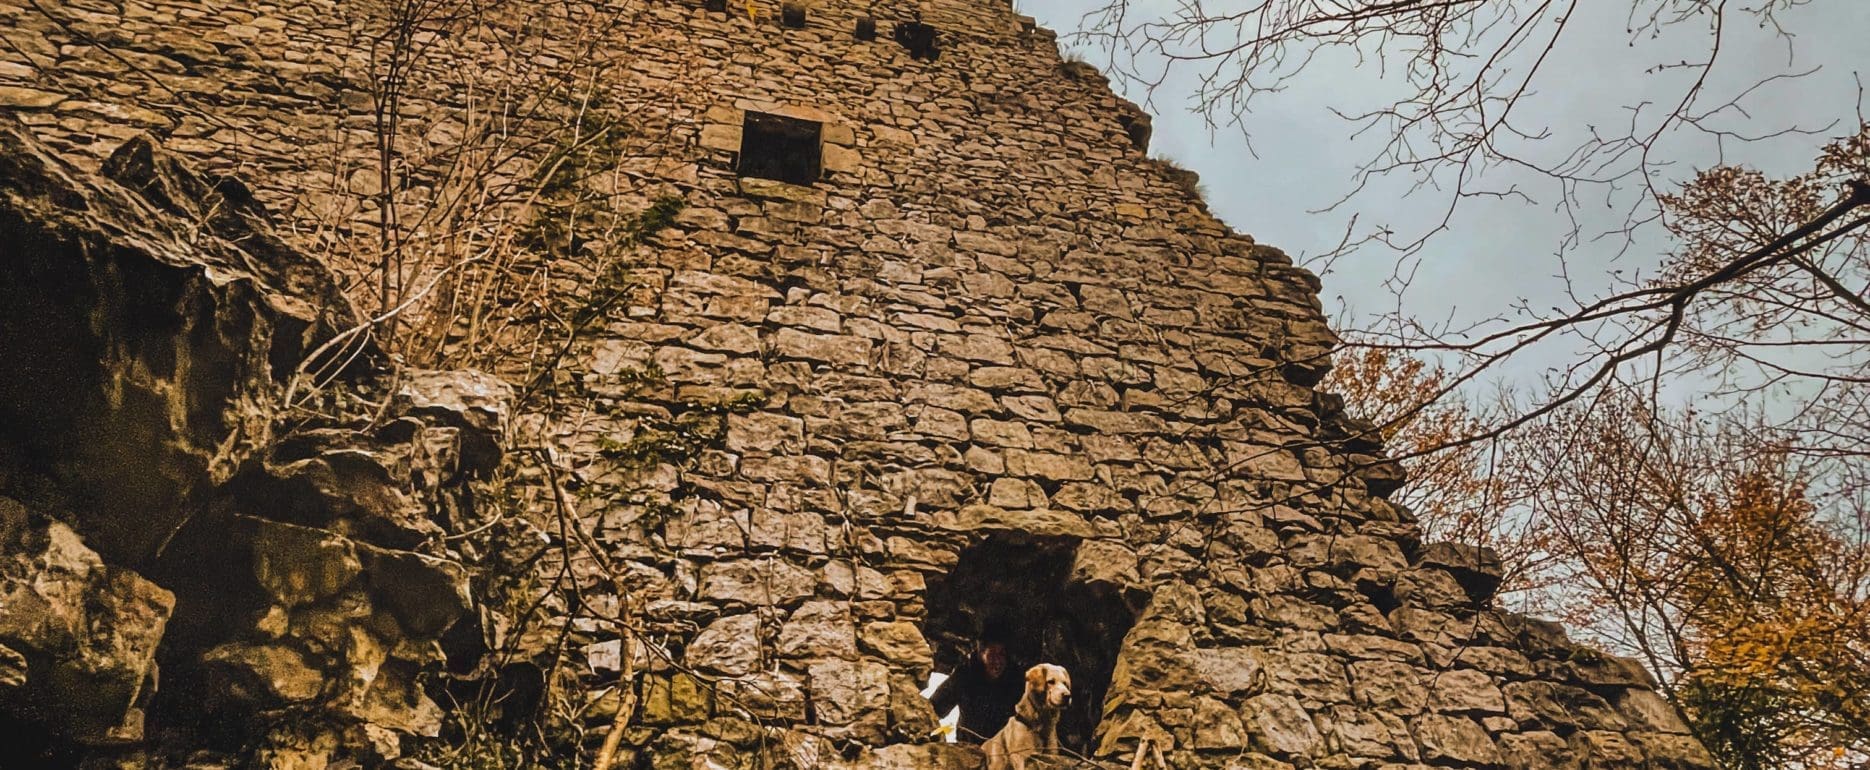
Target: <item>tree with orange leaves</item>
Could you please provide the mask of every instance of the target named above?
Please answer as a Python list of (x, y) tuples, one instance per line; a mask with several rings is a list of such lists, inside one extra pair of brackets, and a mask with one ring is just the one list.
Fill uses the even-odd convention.
[(1393, 456), (1404, 457), (1409, 482), (1389, 498), (1415, 514), (1427, 540), (1483, 544), (1501, 554), (1505, 571), (1502, 592), (1531, 600), (1541, 567), (1551, 556), (1548, 528), (1534, 518), (1519, 515), (1513, 503), (1520, 492), (1501, 466), (1508, 459), (1498, 441), (1449, 447), (1458, 438), (1484, 430), (1491, 416), (1471, 401), (1436, 399), (1448, 383), (1449, 370), (1424, 358), (1378, 348), (1351, 349), (1338, 356), (1322, 388), (1344, 398), (1346, 413), (1368, 424)]
[(1851, 766), (1870, 754), (1870, 527), (1870, 517), (1855, 495), (1814, 487), (1813, 479), (1832, 474), (1835, 458), (1806, 455), (1766, 441), (1760, 425), (1729, 416), (1711, 418), (1684, 411), (1658, 412), (1646, 405), (1640, 391), (1620, 390), (1535, 426), (1518, 445), (1528, 476), (1546, 479), (1523, 498), (1535, 516), (1551, 522), (1570, 618), (1623, 652), (1639, 655), (1665, 683), (1700, 738), (1727, 766), (1746, 769)]
[[(1660, 198), (1666, 228), (1678, 243), (1655, 275), (1568, 313), (1536, 319), (1475, 340), (1409, 339), (1402, 331), (1341, 353), (1332, 381), (1353, 414), (1369, 419), (1413, 477), (1396, 498), (1416, 510), (1429, 537), (1485, 543), (1500, 549), (1527, 603), (1587, 630), (1616, 651), (1637, 656), (1661, 679), (1702, 740), (1726, 766), (1739, 769), (1855, 767), (1870, 763), (1870, 443), (1870, 228), (1870, 122), (1823, 148), (1811, 172), (1781, 180), (1744, 168), (1715, 167)], [(1462, 398), (1488, 369), (1555, 334), (1584, 341), (1584, 356), (1555, 368), (1548, 390), (1500, 398), (1483, 408)]]

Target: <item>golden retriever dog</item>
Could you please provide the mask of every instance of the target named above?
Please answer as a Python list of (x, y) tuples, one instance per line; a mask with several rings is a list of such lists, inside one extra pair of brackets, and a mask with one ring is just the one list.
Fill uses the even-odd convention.
[(1027, 758), (1033, 755), (1055, 753), (1058, 748), (1056, 728), (1061, 711), (1070, 702), (1071, 686), (1069, 674), (1063, 667), (1051, 664), (1038, 664), (1025, 672), (1025, 686), (1022, 698), (1016, 705), (1014, 715), (1003, 728), (984, 744), (988, 770), (1024, 770)]

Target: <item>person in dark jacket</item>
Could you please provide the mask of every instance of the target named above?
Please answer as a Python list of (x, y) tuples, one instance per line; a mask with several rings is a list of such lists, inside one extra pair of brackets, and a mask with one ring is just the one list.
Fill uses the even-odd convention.
[(1007, 647), (1012, 635), (1010, 625), (1002, 619), (989, 619), (982, 629), (976, 649), (957, 670), (950, 674), (929, 697), (937, 714), (943, 715), (956, 706), (960, 706), (958, 740), (981, 744), (998, 732), (1013, 715), (1014, 708), (1024, 691), (1023, 673), (1011, 662)]

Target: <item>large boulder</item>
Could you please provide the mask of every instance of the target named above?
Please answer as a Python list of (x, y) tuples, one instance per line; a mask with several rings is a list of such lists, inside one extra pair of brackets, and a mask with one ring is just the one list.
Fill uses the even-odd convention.
[[(325, 267), (271, 235), (264, 212), (241, 183), (195, 174), (147, 138), (131, 139), (109, 158), (100, 179), (56, 158), (12, 118), (0, 114), (0, 296), (0, 359), (8, 363), (0, 382), (0, 462), (0, 476), (31, 477), (58, 491), (64, 519), (108, 562), (139, 569), (155, 557), (164, 543), (214, 492), (273, 441), (277, 393), (310, 354), (357, 318)], [(368, 367), (376, 354), (339, 345), (332, 351), (355, 367)]]
[[(0, 544), (0, 706), (65, 739), (88, 743), (134, 740), (142, 738), (141, 707), (148, 686), (155, 678), (155, 655), (175, 600), (173, 594), (125, 569), (108, 566), (65, 524), (55, 521), (17, 529)], [(0, 508), (23, 510), (18, 503), (0, 498)]]
[[(500, 463), (513, 392), (496, 378), (474, 372), (396, 371), (356, 328), (360, 321), (325, 266), (272, 235), (267, 216), (240, 182), (196, 174), (146, 137), (129, 140), (94, 175), (56, 158), (11, 118), (0, 114), (0, 361), (0, 490), (31, 505), (0, 499), (0, 725), (35, 729), (27, 750), (0, 743), (0, 765), (45, 749), (102, 762), (96, 745), (141, 741), (144, 709), (161, 717), (164, 739), (185, 741), (190, 723), (249, 731), (251, 754), (316, 767), (395, 755), (402, 736), (435, 736), (442, 718), (427, 686), (444, 661), (441, 640), (475, 606), (455, 533), (479, 524), (467, 484)], [(344, 394), (295, 411), (316, 393)], [(461, 633), (455, 647), (471, 646), (481, 634)], [(155, 694), (158, 648), (166, 669)]]

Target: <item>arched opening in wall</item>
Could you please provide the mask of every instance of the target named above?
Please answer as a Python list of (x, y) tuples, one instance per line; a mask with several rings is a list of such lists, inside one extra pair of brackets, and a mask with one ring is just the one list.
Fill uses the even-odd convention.
[[(1025, 668), (1037, 663), (1064, 665), (1071, 675), (1074, 697), (1058, 721), (1060, 747), (1087, 757), (1095, 745), (1096, 731), (1122, 640), (1136, 620), (1145, 597), (1136, 592), (1124, 592), (1109, 584), (1084, 582), (1073, 579), (1073, 565), (1080, 547), (1079, 539), (1042, 538), (996, 535), (965, 549), (950, 574), (929, 578), (924, 634), (934, 648), (936, 672), (951, 673), (960, 669), (976, 651), (981, 633), (990, 622), (1006, 626), (1011, 675), (1016, 681)], [(982, 735), (960, 735), (962, 741), (982, 742), (1000, 728), (997, 724)]]

